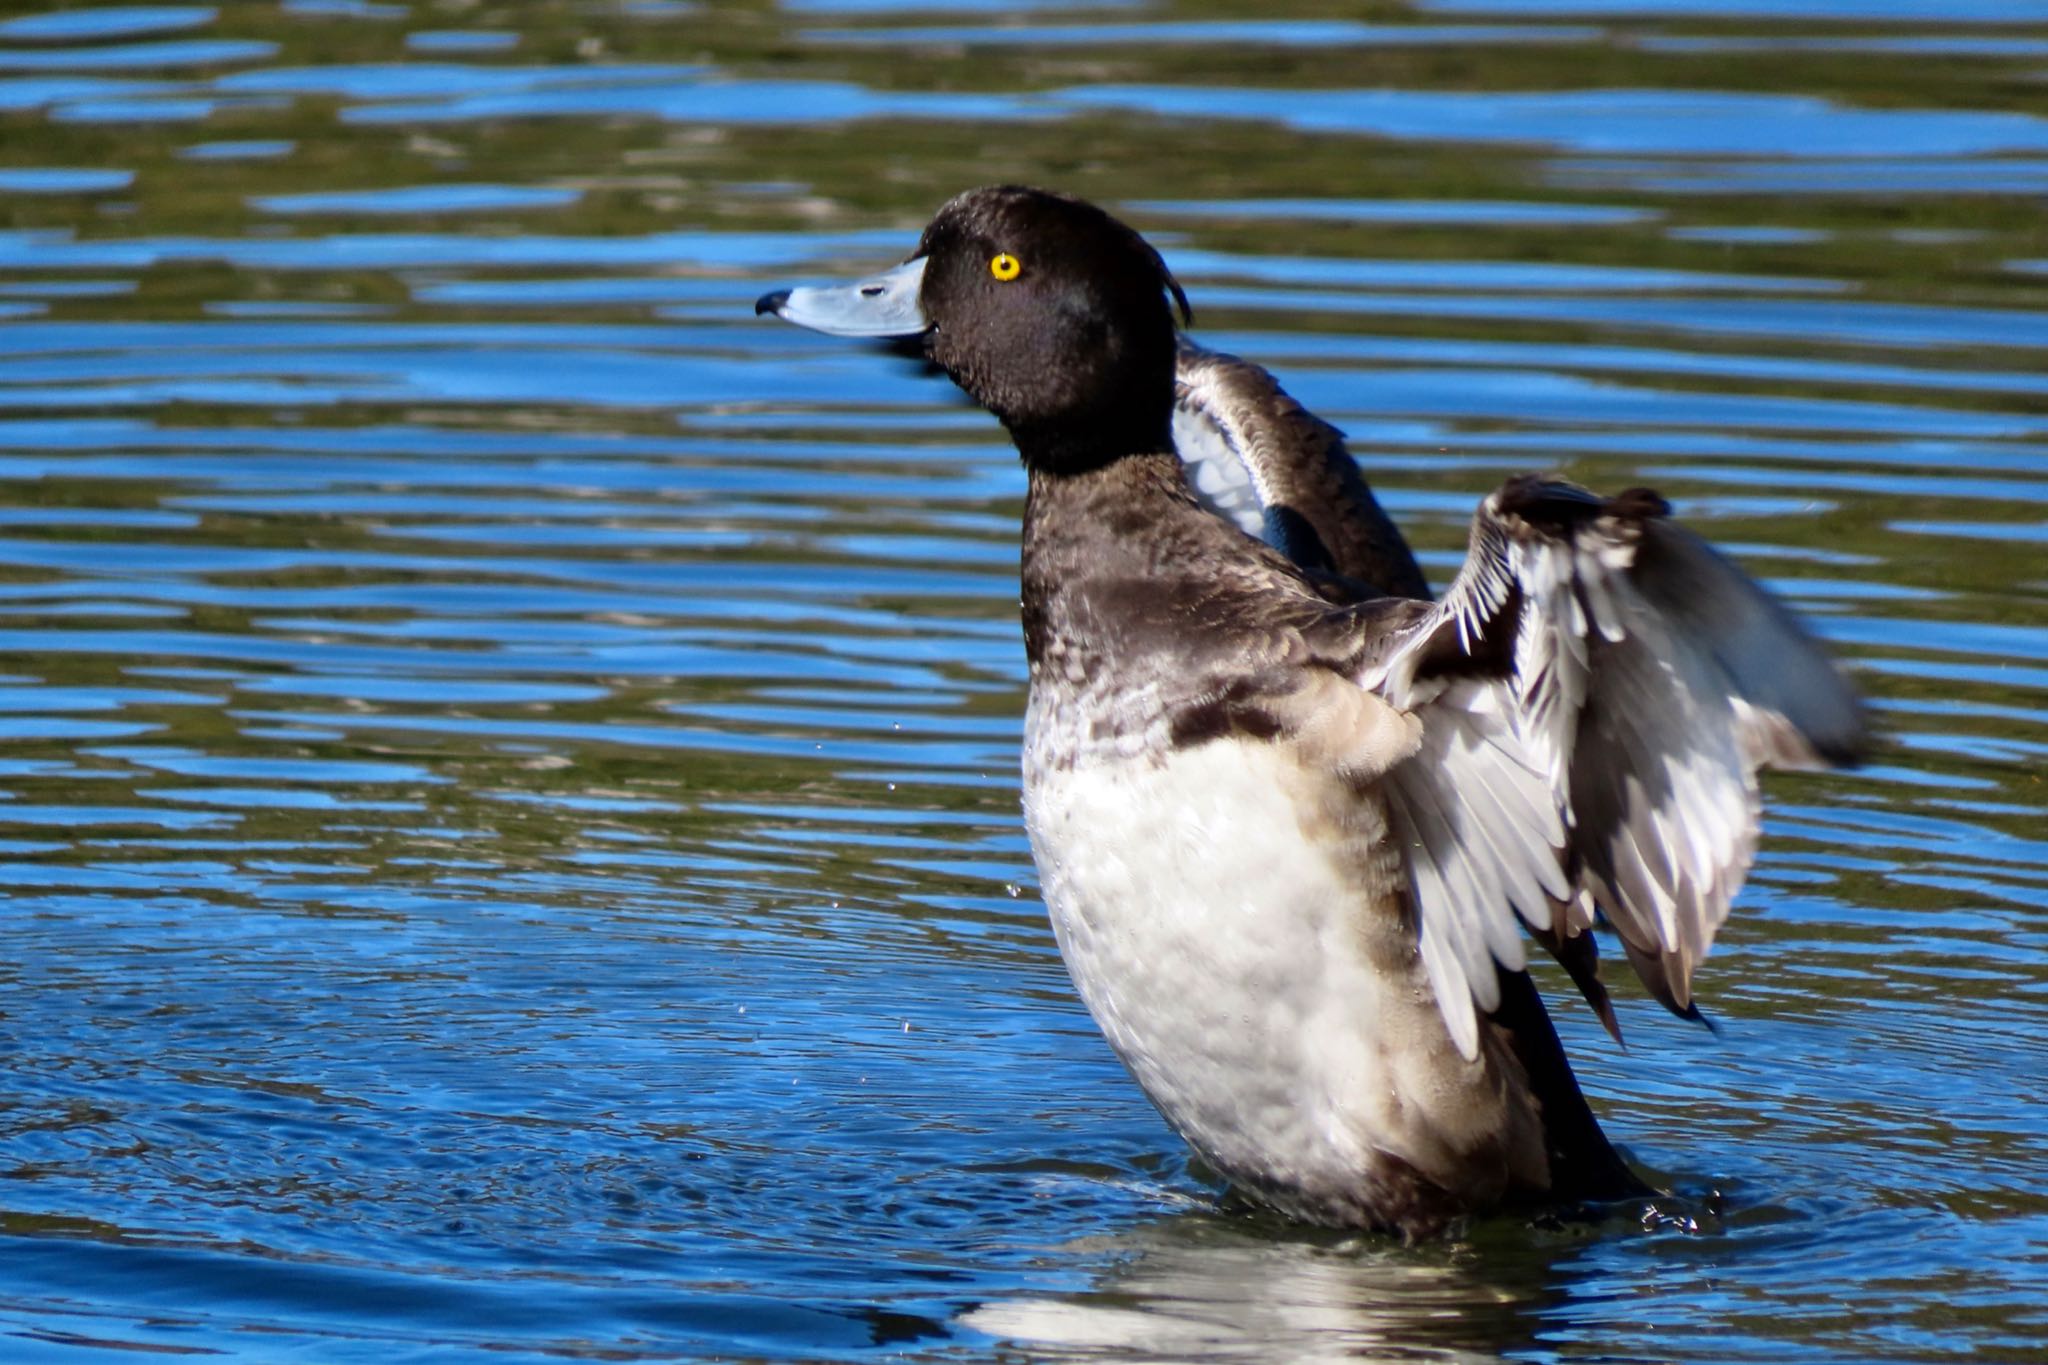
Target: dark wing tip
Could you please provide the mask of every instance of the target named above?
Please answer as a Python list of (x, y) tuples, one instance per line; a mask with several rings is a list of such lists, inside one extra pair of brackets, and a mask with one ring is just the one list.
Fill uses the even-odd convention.
[(1876, 736), (1871, 724), (1867, 707), (1860, 697), (1851, 694), (1837, 716), (1835, 725), (1824, 731), (1806, 733), (1805, 737), (1822, 760), (1833, 766), (1843, 768), (1857, 768), (1870, 759), (1875, 746)]
[(1603, 501), (1599, 496), (1576, 484), (1542, 475), (1520, 474), (1507, 479), (1494, 496), (1500, 514), (1515, 516), (1541, 524), (1568, 527), (1586, 519), (1595, 513)]
[(1599, 977), (1598, 949), (1593, 934), (1586, 932), (1566, 935), (1556, 930), (1531, 927), (1531, 936), (1564, 967), (1570, 978), (1614, 1042), (1626, 1052), (1627, 1048), (1609, 992)]
[(1640, 948), (1624, 934), (1619, 934), (1627, 957), (1638, 978), (1655, 999), (1676, 1017), (1704, 1026), (1718, 1037), (1720, 1028), (1699, 1009), (1691, 994), (1691, 968), (1678, 954), (1662, 952), (1656, 948)]
[(789, 301), (790, 291), (785, 289), (771, 292), (763, 295), (754, 303), (754, 313), (758, 315), (779, 314)]
[(1647, 487), (1633, 487), (1607, 500), (1606, 509), (1609, 514), (1633, 520), (1651, 520), (1667, 518), (1671, 512), (1671, 505), (1661, 494)]
[(1868, 708), (1827, 650), (1787, 606), (1695, 533), (1673, 521), (1645, 528), (1632, 576), (1640, 592), (1675, 624), (1683, 638), (1708, 655), (1727, 678), (1731, 691), (1771, 718), (1758, 737), (1770, 739), (1764, 760), (1784, 766), (1808, 766), (1816, 758), (1838, 766), (1854, 766), (1869, 756), (1874, 742)]
[(1494, 496), (1499, 515), (1520, 519), (1545, 533), (1561, 536), (1586, 523), (1605, 516), (1638, 522), (1668, 518), (1671, 505), (1654, 490), (1643, 487), (1632, 488), (1612, 497), (1604, 497), (1568, 481), (1540, 475), (1518, 475), (1507, 480)]

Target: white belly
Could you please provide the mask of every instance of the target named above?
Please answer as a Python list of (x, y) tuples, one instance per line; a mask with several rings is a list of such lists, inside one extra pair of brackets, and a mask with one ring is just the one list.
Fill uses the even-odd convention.
[(1510, 1155), (1533, 1140), (1541, 1180), (1542, 1143), (1527, 1096), (1506, 1084), (1492, 1048), (1468, 1063), (1448, 1037), (1398, 906), (1400, 868), (1376, 804), (1358, 799), (1340, 780), (1305, 769), (1290, 745), (1224, 739), (1163, 754), (1118, 757), (1098, 750), (1068, 767), (1030, 765), (1025, 816), (1055, 932), (1076, 986), (1109, 1042), (1168, 1121), (1222, 1174), (1296, 1216), (1336, 1222), (1372, 1221), (1373, 1185), (1401, 1165), (1458, 1196), (1486, 1203), (1529, 1162)]

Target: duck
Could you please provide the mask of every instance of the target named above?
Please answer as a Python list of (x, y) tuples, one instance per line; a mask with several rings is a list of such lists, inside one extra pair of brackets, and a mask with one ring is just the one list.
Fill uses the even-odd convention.
[(1099, 205), (1034, 186), (990, 185), (940, 206), (904, 262), (863, 280), (776, 290), (755, 311), (836, 336), (906, 339), (1007, 430), (1027, 474), (1020, 557), (1021, 625), (1029, 682), (1021, 760), (1023, 818), (1051, 927), (1076, 990), (1110, 1047), (1171, 1128), (1239, 1195), (1287, 1220), (1422, 1239), (1499, 1211), (1631, 1199), (1654, 1192), (1602, 1131), (1529, 972), (1531, 942), (1555, 957), (1611, 1034), (1621, 1036), (1600, 971), (1595, 929), (1611, 932), (1647, 991), (1675, 1014), (1701, 1019), (1692, 984), (1757, 850), (1761, 768), (1854, 764), (1870, 742), (1858, 692), (1788, 608), (1639, 487), (1607, 496), (1540, 472), (1511, 477), (1476, 506), (1464, 562), (1438, 596), (1335, 428), (1301, 406), (1259, 365), (1195, 344), (1188, 296), (1152, 243)]

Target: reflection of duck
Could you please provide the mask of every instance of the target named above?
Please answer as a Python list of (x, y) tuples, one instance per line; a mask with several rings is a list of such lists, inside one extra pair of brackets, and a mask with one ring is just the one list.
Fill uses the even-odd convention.
[(1270, 1228), (1190, 1212), (1160, 1219), (1136, 1219), (1062, 1249), (1064, 1263), (1091, 1268), (1088, 1283), (1055, 1295), (1014, 1294), (989, 1297), (962, 1315), (961, 1325), (1017, 1345), (1029, 1359), (1042, 1362), (1116, 1359), (1317, 1362), (1424, 1359), (1452, 1364), (1499, 1361), (1505, 1354), (1533, 1348), (1546, 1321), (1570, 1300), (1586, 1250), (1584, 1235), (1524, 1235), (1507, 1255), (1482, 1244), (1479, 1255), (1446, 1257), (1338, 1236), (1275, 1236)]
[(1856, 697), (1782, 605), (1683, 527), (1644, 489), (1606, 500), (1563, 482), (1517, 477), (1479, 506), (1466, 563), (1435, 605), (1407, 548), (1366, 488), (1336, 432), (1298, 407), (1257, 366), (1178, 344), (1167, 292), (1187, 304), (1153, 248), (1098, 208), (1038, 191), (998, 186), (966, 193), (943, 207), (904, 266), (851, 286), (770, 294), (756, 309), (842, 335), (922, 335), (927, 354), (1009, 429), (1030, 475), (1023, 534), (1023, 618), (1031, 680), (1024, 759), (1025, 818), (1057, 937), (1080, 992), (1117, 1053), (1175, 1128), (1235, 1185), (1287, 1214), (1313, 1221), (1425, 1232), (1464, 1212), (1510, 1202), (1642, 1192), (1588, 1111), (1526, 970), (1521, 929), (1555, 952), (1612, 1029), (1588, 930), (1602, 912), (1653, 994), (1690, 1016), (1692, 969), (1705, 954), (1756, 847), (1759, 764), (1849, 760), (1866, 739)]

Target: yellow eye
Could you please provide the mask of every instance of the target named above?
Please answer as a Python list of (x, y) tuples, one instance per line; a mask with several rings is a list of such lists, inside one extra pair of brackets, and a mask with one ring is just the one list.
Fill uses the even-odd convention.
[(1007, 253), (998, 253), (989, 262), (990, 273), (995, 279), (1006, 282), (1016, 279), (1021, 272), (1021, 264), (1017, 258)]

